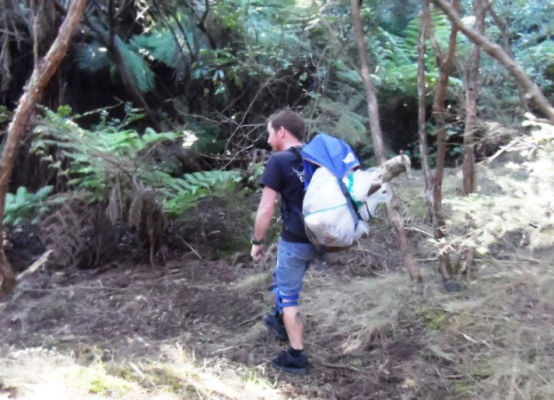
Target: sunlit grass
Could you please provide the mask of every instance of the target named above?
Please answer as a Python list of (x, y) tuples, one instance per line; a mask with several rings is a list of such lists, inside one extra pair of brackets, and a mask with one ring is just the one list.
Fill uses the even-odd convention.
[(5, 357), (0, 359), (0, 381), (4, 388), (11, 388), (16, 391), (18, 399), (39, 399), (43, 400), (78, 399), (157, 399), (161, 400), (182, 399), (275, 399), (284, 398), (269, 382), (264, 376), (264, 371), (239, 365), (235, 365), (224, 359), (197, 359), (177, 345), (160, 348), (160, 359), (118, 363), (114, 362), (104, 363), (99, 360), (83, 364), (71, 355), (66, 355), (56, 350), (48, 350), (41, 348), (30, 348), (23, 350), (10, 350)]

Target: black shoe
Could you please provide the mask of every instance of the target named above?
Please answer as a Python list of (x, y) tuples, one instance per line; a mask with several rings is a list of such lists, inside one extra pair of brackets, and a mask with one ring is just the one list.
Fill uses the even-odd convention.
[(288, 335), (281, 315), (273, 314), (268, 314), (264, 316), (263, 320), (266, 327), (275, 334), (278, 339), (282, 341), (288, 341)]
[(302, 354), (302, 353), (296, 356), (292, 356), (288, 350), (285, 350), (276, 358), (271, 362), (272, 366), (279, 370), (291, 373), (298, 374), (306, 374), (310, 371), (311, 366), (306, 355)]

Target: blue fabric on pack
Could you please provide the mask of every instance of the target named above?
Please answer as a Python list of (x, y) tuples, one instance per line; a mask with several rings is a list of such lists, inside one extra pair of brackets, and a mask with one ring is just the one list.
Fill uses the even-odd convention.
[(360, 165), (359, 160), (349, 145), (341, 139), (331, 136), (325, 133), (319, 133), (306, 145), (302, 149), (301, 153), (304, 165), (304, 185), (307, 187), (315, 170), (320, 166), (324, 166), (328, 169), (339, 179), (344, 178), (347, 174)]

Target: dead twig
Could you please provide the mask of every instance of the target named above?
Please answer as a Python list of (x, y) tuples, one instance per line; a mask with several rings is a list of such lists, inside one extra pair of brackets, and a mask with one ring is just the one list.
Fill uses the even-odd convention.
[(37, 260), (30, 266), (19, 274), (17, 275), (16, 280), (19, 281), (37, 271), (41, 266), (47, 262), (48, 258), (53, 251), (52, 249), (49, 249)]
[(178, 236), (178, 237), (200, 260), (202, 259), (202, 257), (199, 253), (199, 252), (194, 249), (189, 243), (185, 241), (182, 237)]
[(326, 367), (338, 369), (344, 369), (349, 370), (363, 374), (367, 372), (365, 371), (348, 365), (338, 364), (334, 364), (322, 362), (321, 365)]
[(263, 313), (261, 313), (247, 320), (241, 322), (236, 326), (242, 326), (258, 320), (259, 319), (265, 314)]
[(421, 233), (429, 237), (433, 237), (433, 234), (426, 231), (422, 229), (412, 226), (405, 226), (405, 229), (409, 231), (413, 231)]

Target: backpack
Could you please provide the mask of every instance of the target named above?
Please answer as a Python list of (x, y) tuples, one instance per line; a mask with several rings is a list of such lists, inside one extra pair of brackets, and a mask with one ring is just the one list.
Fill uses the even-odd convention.
[(371, 219), (377, 205), (388, 200), (391, 194), (387, 184), (382, 184), (376, 173), (376, 169), (361, 170), (359, 160), (349, 145), (342, 140), (324, 133), (319, 133), (300, 152), (304, 167), (304, 179), (305, 191), (302, 208), (302, 212), (306, 233), (311, 243), (320, 251), (338, 251), (352, 246), (357, 239), (369, 233), (368, 221)]

